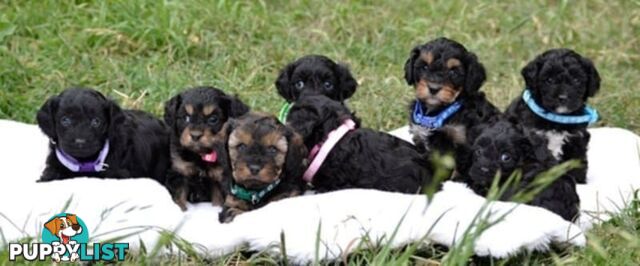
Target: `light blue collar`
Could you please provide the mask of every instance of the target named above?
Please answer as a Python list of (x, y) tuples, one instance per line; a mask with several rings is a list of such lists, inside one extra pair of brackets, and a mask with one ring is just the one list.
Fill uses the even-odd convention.
[(531, 92), (527, 89), (525, 89), (522, 98), (532, 112), (544, 119), (553, 122), (563, 124), (581, 124), (585, 123), (592, 124), (596, 122), (599, 117), (597, 112), (593, 107), (585, 106), (583, 115), (563, 115), (550, 112), (546, 110), (542, 107), (538, 105), (532, 97)]
[(446, 120), (454, 114), (462, 107), (462, 103), (459, 100), (453, 103), (443, 110), (438, 114), (434, 116), (428, 116), (424, 114), (422, 104), (419, 100), (415, 100), (414, 110), (412, 114), (412, 118), (413, 122), (423, 127), (429, 128), (433, 129), (442, 127)]

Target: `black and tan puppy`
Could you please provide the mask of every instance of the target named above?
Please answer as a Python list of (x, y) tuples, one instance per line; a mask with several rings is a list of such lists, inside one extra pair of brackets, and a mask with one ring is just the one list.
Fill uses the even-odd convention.
[(570, 171), (578, 183), (586, 183), (587, 161), (586, 153), (590, 136), (586, 127), (597, 120), (597, 112), (586, 105), (587, 99), (595, 95), (600, 87), (600, 77), (592, 62), (573, 51), (568, 49), (552, 49), (541, 54), (523, 68), (521, 73), (526, 83), (526, 87), (523, 96), (513, 101), (506, 111), (506, 115), (512, 120), (517, 120), (527, 128), (547, 138), (548, 148), (556, 159), (563, 161), (577, 159), (582, 162), (582, 167)]
[(293, 102), (297, 100), (302, 93), (324, 95), (334, 100), (342, 102), (352, 96), (355, 92), (358, 84), (349, 70), (346, 66), (337, 63), (325, 56), (319, 55), (306, 55), (289, 64), (281, 70), (275, 84), (279, 94), (288, 102)]
[(221, 90), (211, 87), (196, 87), (185, 91), (166, 101), (164, 119), (171, 129), (171, 169), (167, 178), (167, 186), (178, 205), (185, 211), (187, 201), (192, 202), (210, 201), (215, 205), (222, 205), (224, 198), (224, 194), (220, 184), (224, 176), (229, 174), (225, 145), (227, 135), (226, 124), (229, 119), (240, 116), (248, 112), (249, 108), (235, 97), (227, 95)]
[(83, 176), (107, 178), (149, 177), (163, 183), (169, 166), (169, 132), (165, 124), (151, 115), (141, 111), (123, 110), (113, 101), (108, 99), (96, 90), (82, 88), (71, 88), (47, 100), (37, 113), (38, 126), (50, 139), (51, 152), (47, 159), (47, 165), (39, 181), (42, 182)]
[[(458, 168), (461, 172), (464, 179), (477, 194), (485, 196), (490, 188), (494, 178), (499, 173), (501, 179), (498, 184), (502, 185), (517, 169), (522, 171), (521, 181), (517, 184), (512, 184), (501, 197), (505, 200), (509, 200), (514, 194), (527, 188), (535, 179), (537, 175), (551, 168), (559, 163), (546, 148), (546, 139), (535, 134), (528, 134), (522, 126), (513, 124), (504, 120), (501, 120), (484, 128), (466, 153), (458, 155), (466, 158), (457, 160), (460, 164)], [(569, 175), (564, 175), (555, 180), (533, 198), (528, 204), (545, 208), (561, 216), (565, 219), (571, 221), (579, 215), (579, 198), (577, 194), (575, 180)]]
[[(327, 142), (327, 137), (330, 133), (343, 125), (346, 121), (351, 120), (355, 123), (355, 128), (345, 133), (330, 151), (310, 182), (317, 191), (322, 192), (348, 188), (368, 188), (407, 193), (415, 193), (421, 191), (422, 186), (431, 183), (432, 177), (432, 171), (429, 161), (411, 144), (388, 134), (364, 128), (359, 128), (359, 121), (346, 106), (323, 95), (302, 96), (291, 108), (287, 124), (301, 134), (308, 149), (313, 153), (315, 145), (322, 146)], [(311, 166), (315, 157), (310, 159)], [(316, 154), (322, 154), (321, 150)]]
[(229, 122), (228, 154), (232, 172), (231, 176), (226, 177), (224, 187), (227, 193), (223, 209), (219, 216), (220, 222), (230, 222), (236, 215), (265, 205), (270, 202), (302, 194), (306, 185), (302, 178), (306, 165), (307, 150), (300, 136), (290, 128), (282, 124), (273, 116), (255, 113), (250, 113)]
[(412, 51), (404, 66), (406, 83), (414, 87), (416, 99), (411, 102), (410, 130), (413, 136), (414, 143), (421, 149), (438, 151), (442, 153), (453, 152), (456, 145), (467, 143), (469, 136), (468, 129), (491, 120), (500, 113), (498, 109), (486, 99), (484, 93), (479, 91), (486, 78), (485, 69), (475, 55), (458, 42), (445, 38), (439, 38), (415, 47)]

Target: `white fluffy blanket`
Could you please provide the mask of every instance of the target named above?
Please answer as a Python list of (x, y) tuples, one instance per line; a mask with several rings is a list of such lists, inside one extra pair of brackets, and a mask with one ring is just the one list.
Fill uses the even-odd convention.
[[(195, 246), (201, 255), (209, 257), (221, 256), (240, 248), (278, 252), (282, 232), (285, 239), (288, 257), (294, 262), (306, 262), (316, 259), (334, 259), (353, 251), (364, 235), (380, 244), (390, 243), (397, 247), (420, 240), (451, 246), (462, 238), (463, 232), (474, 225), (474, 218), (485, 203), (485, 199), (474, 194), (462, 184), (449, 182), (429, 201), (424, 196), (355, 189), (317, 195), (309, 195), (284, 200), (270, 204), (261, 209), (240, 215), (232, 224), (220, 224), (217, 219), (219, 208), (204, 204), (193, 205), (184, 213), (173, 203), (167, 191), (154, 181), (148, 179), (106, 180), (84, 178), (44, 183), (35, 183), (42, 171), (47, 153), (47, 140), (34, 125), (0, 120), (0, 229), (6, 240), (10, 242), (30, 236), (38, 238), (45, 221), (68, 205), (66, 211), (77, 215), (83, 219), (89, 229), (91, 242), (125, 236), (120, 242), (128, 242), (135, 252), (142, 242), (148, 248), (153, 247), (159, 238), (158, 232), (168, 229)], [(500, 258), (512, 255), (522, 250), (544, 250), (553, 244), (585, 245), (584, 231), (625, 207), (635, 189), (640, 188), (640, 137), (628, 131), (614, 128), (591, 129), (592, 136), (589, 152), (589, 164), (588, 184), (578, 186), (581, 201), (582, 215), (579, 225), (575, 225), (544, 209), (506, 202), (491, 202), (483, 214), (493, 221), (506, 214), (502, 220), (481, 234), (474, 246), (476, 254)], [(406, 127), (392, 133), (407, 138)]]

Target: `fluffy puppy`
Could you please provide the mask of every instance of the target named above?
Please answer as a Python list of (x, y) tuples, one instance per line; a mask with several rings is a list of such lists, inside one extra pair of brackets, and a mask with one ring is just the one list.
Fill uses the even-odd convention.
[[(502, 200), (509, 200), (512, 196), (532, 183), (537, 175), (558, 164), (558, 162), (546, 148), (546, 140), (535, 134), (528, 135), (521, 126), (502, 120), (490, 125), (486, 126), (465, 153), (459, 155), (465, 158), (459, 166), (459, 170), (463, 173), (464, 179), (478, 195), (486, 195), (495, 176), (499, 173), (501, 178), (499, 182), (500, 186), (519, 168), (522, 172), (522, 180), (517, 184), (512, 184), (502, 196)], [(564, 175), (555, 180), (531, 200), (528, 204), (545, 208), (561, 216), (565, 219), (571, 221), (579, 215), (579, 198), (577, 194), (575, 180), (569, 175)]]
[(223, 205), (224, 195), (220, 183), (225, 175), (229, 172), (225, 154), (226, 131), (225, 127), (229, 118), (240, 116), (248, 112), (249, 108), (237, 98), (226, 94), (217, 88), (209, 87), (196, 87), (185, 91), (175, 96), (165, 103), (164, 121), (170, 126), (171, 136), (170, 154), (171, 158), (171, 170), (168, 175), (167, 186), (170, 190), (175, 201), (185, 211), (187, 201), (193, 202), (210, 201), (215, 205)]
[(37, 113), (37, 121), (40, 128), (50, 139), (50, 153), (47, 159), (46, 166), (39, 180), (41, 182), (83, 176), (107, 178), (149, 177), (163, 183), (169, 166), (169, 137), (167, 125), (146, 112), (131, 110), (122, 110), (115, 102), (108, 99), (96, 90), (83, 88), (70, 88), (48, 99)]
[(358, 85), (352, 74), (346, 66), (339, 64), (324, 56), (320, 55), (306, 55), (289, 64), (281, 70), (275, 84), (279, 94), (288, 102), (294, 102), (299, 98), (302, 92), (324, 95), (334, 100), (342, 102), (352, 96), (355, 92)]
[(359, 121), (346, 106), (323, 95), (301, 97), (291, 108), (287, 124), (300, 133), (307, 148), (311, 151), (315, 145), (323, 143), (329, 134), (349, 119), (353, 120), (356, 125), (355, 129), (346, 133), (331, 150), (311, 181), (312, 186), (318, 191), (322, 192), (348, 188), (367, 188), (408, 193), (415, 193), (420, 191), (422, 186), (431, 183), (432, 177), (432, 170), (429, 163), (414, 146), (400, 139), (384, 133), (364, 128), (359, 128)]
[(435, 150), (443, 153), (452, 152), (456, 145), (467, 143), (469, 135), (467, 130), (475, 126), (487, 122), (500, 113), (498, 109), (486, 99), (484, 93), (479, 91), (486, 78), (485, 69), (475, 55), (458, 42), (445, 38), (439, 38), (413, 48), (404, 66), (406, 82), (415, 89), (415, 100), (411, 101), (410, 129), (414, 142), (421, 150)]
[(301, 194), (306, 186), (301, 176), (306, 168), (307, 150), (302, 141), (301, 137), (290, 128), (279, 122), (275, 116), (255, 113), (250, 113), (229, 122), (228, 153), (232, 174), (226, 178), (223, 188), (227, 191), (223, 209), (219, 216), (220, 222), (231, 222), (236, 215), (265, 205), (270, 202)]
[(586, 153), (590, 136), (587, 130), (589, 122), (583, 121), (576, 121), (568, 123), (553, 121), (534, 113), (529, 105), (536, 105), (547, 113), (555, 116), (572, 117), (584, 116), (587, 111), (586, 104), (587, 99), (595, 95), (600, 86), (600, 77), (592, 62), (573, 51), (568, 49), (554, 49), (544, 52), (526, 65), (521, 72), (526, 84), (525, 92), (530, 93), (530, 99), (527, 103), (523, 97), (516, 98), (507, 109), (506, 114), (509, 119), (516, 120), (529, 129), (547, 138), (548, 148), (556, 159), (563, 161), (574, 159), (579, 159), (583, 163), (580, 168), (570, 171), (578, 183), (586, 183), (587, 162)]

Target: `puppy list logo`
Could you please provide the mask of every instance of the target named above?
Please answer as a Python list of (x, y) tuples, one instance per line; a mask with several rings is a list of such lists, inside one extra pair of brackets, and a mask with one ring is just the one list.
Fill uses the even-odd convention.
[(13, 243), (9, 244), (9, 257), (10, 261), (15, 261), (18, 256), (22, 256), (26, 261), (43, 261), (50, 257), (54, 262), (99, 261), (120, 261), (124, 260), (125, 254), (129, 247), (129, 243), (93, 243), (92, 247), (88, 247), (89, 233), (85, 224), (77, 215), (68, 213), (60, 213), (49, 219), (43, 226), (41, 243)]

